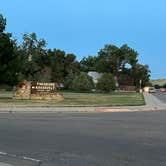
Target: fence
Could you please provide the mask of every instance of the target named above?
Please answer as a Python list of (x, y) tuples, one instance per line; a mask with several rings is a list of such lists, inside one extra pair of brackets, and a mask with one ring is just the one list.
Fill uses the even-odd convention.
[(122, 85), (124, 86), (119, 86), (119, 90), (123, 91), (127, 91), (132, 92), (133, 91), (137, 91), (137, 88), (134, 86), (128, 86)]

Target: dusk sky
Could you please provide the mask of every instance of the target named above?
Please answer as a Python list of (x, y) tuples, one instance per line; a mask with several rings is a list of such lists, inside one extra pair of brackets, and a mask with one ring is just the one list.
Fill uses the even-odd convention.
[(127, 44), (139, 52), (139, 62), (142, 64), (147, 64), (150, 66), (152, 79), (162, 78), (166, 78), (166, 0), (91, 0), (30, 0), (26, 1), (22, 0), (1, 0), (0, 5), (0, 12), (7, 20), (7, 27), (6, 31), (12, 33), (14, 38), (18, 39), (19, 42), (23, 33), (28, 33), (35, 32), (39, 38), (44, 38), (47, 42), (47, 48), (56, 48), (61, 49), (69, 53), (74, 53), (79, 61), (82, 57), (90, 55), (97, 55), (97, 52), (107, 44), (113, 44), (120, 46), (123, 44)]

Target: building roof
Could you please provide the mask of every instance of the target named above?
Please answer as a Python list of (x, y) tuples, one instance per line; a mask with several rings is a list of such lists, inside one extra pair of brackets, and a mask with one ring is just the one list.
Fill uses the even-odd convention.
[(94, 83), (97, 83), (97, 81), (102, 75), (102, 73), (100, 73), (93, 71), (89, 71), (88, 74), (90, 76), (93, 78)]

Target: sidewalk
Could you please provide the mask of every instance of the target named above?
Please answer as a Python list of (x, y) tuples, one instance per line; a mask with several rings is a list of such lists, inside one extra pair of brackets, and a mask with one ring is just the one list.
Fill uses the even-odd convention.
[(84, 112), (122, 112), (128, 112), (147, 111), (153, 111), (162, 110), (166, 110), (166, 103), (165, 103), (161, 101), (151, 94), (147, 93), (143, 93), (145, 99), (146, 105), (140, 106), (131, 106), (113, 107), (14, 107), (0, 108), (0, 113), (7, 113), (5, 112), (12, 113), (16, 112), (23, 113), (44, 113), (65, 113)]
[(157, 107), (166, 106), (166, 103), (165, 103), (157, 98), (153, 95), (149, 93), (145, 93), (143, 94), (145, 99), (146, 105), (146, 106), (153, 107)]

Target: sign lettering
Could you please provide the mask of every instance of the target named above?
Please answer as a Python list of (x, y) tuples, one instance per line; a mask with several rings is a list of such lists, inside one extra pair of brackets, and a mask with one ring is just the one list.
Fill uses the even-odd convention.
[(44, 93), (55, 93), (56, 92), (56, 88), (57, 88), (55, 83), (46, 83), (32, 82), (31, 85), (31, 94)]

